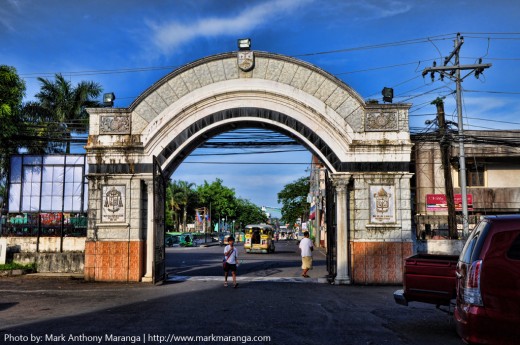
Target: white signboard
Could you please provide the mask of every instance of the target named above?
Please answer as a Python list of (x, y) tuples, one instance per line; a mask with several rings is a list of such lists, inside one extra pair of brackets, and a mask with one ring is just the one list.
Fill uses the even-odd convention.
[(395, 223), (395, 191), (393, 186), (383, 185), (371, 185), (370, 188), (370, 223), (375, 224), (380, 224)]

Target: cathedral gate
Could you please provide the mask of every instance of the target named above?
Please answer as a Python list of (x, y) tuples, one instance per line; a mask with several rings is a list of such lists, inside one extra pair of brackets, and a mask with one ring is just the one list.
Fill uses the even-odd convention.
[(411, 147), (408, 120), (409, 104), (389, 104), (367, 103), (350, 87), (330, 74), (308, 63), (289, 57), (263, 52), (249, 51), (225, 53), (204, 58), (173, 71), (150, 87), (127, 108), (90, 108), (90, 133), (87, 146), (89, 193), (89, 221), (85, 251), (85, 278), (89, 280), (155, 282), (164, 279), (164, 182), (192, 151), (211, 137), (236, 128), (260, 127), (274, 130), (297, 140), (321, 160), (327, 169), (331, 182), (327, 193), (333, 201), (334, 219), (329, 219), (327, 229), (335, 229), (328, 237), (334, 251), (328, 263), (335, 270), (335, 284), (400, 283), (403, 258), (412, 254), (411, 205), (409, 164)]

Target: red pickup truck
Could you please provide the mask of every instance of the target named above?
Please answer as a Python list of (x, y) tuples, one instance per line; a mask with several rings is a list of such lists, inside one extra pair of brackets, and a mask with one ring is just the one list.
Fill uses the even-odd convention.
[(394, 297), (397, 303), (406, 305), (412, 301), (416, 301), (441, 305), (449, 305), (451, 300), (455, 301), (454, 319), (458, 333), (466, 343), (497, 344), (520, 344), (520, 215), (504, 215), (502, 216), (485, 216), (471, 233), (459, 257), (440, 255), (418, 255), (408, 258), (405, 263), (404, 276), (404, 288), (395, 292)]

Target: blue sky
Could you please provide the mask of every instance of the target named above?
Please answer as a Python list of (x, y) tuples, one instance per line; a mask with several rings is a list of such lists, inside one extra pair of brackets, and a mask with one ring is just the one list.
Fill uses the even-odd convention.
[[(108, 0), (77, 1), (37, 0), (0, 0), (0, 63), (14, 66), (27, 85), (27, 101), (40, 89), (35, 77), (53, 78), (54, 73), (60, 72), (74, 83), (84, 80), (92, 80), (101, 84), (105, 91), (116, 93), (115, 107), (125, 107), (160, 78), (174, 69), (205, 56), (236, 50), (236, 38), (251, 37), (253, 49), (288, 55), (310, 62), (343, 80), (365, 99), (381, 99), (381, 91), (384, 86), (394, 88), (394, 102), (413, 103), (410, 113), (411, 132), (426, 131), (425, 120), (435, 118), (435, 108), (428, 103), (438, 97), (445, 97), (447, 119), (457, 121), (453, 82), (422, 78), (421, 71), (435, 60), (441, 65), (441, 59), (451, 52), (456, 33), (461, 32), (465, 39), (461, 51), (461, 64), (474, 64), (482, 56), (483, 62), (494, 64), (477, 80), (471, 75), (463, 81), (464, 129), (520, 129), (519, 79), (520, 75), (520, 2), (513, 0), (444, 0), (430, 1), (380, 0), (267, 0), (263, 1), (207, 0), (166, 1)], [(285, 184), (305, 175), (310, 159), (310, 153), (297, 151), (291, 153), (236, 155), (225, 158), (188, 157), (186, 161), (220, 161), (233, 162), (264, 161), (272, 164), (264, 166), (242, 164), (238, 165), (184, 164), (174, 173), (173, 178), (199, 183), (220, 178), (240, 196), (260, 205), (276, 206), (276, 195)]]

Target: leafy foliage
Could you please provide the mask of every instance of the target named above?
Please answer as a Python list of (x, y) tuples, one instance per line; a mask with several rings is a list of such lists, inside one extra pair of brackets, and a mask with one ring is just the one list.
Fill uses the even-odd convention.
[[(214, 222), (218, 222), (221, 218), (227, 218), (228, 222), (235, 221), (235, 227), (244, 226), (248, 224), (266, 222), (267, 218), (261, 208), (247, 200), (241, 199), (236, 197), (234, 189), (224, 186), (222, 180), (218, 178), (209, 184), (206, 180), (202, 185), (197, 186), (193, 183), (185, 181), (171, 181), (167, 187), (166, 196), (166, 225), (167, 229), (174, 229), (178, 230), (185, 229), (187, 223), (194, 221), (196, 208), (205, 207), (211, 211), (210, 219)], [(180, 222), (182, 216), (182, 228)]]
[(0, 271), (7, 270), (11, 270), (20, 269), (33, 272), (36, 271), (36, 265), (35, 263), (27, 264), (21, 264), (13, 262), (9, 263), (8, 263), (0, 265)]
[(24, 124), (21, 120), (21, 111), (23, 98), (25, 95), (26, 87), (24, 81), (19, 77), (15, 68), (4, 65), (0, 65), (0, 178), (3, 182), (7, 174), (7, 170), (9, 162), (9, 156), (18, 152), (21, 142), (18, 137), (19, 132), (23, 129)]
[(294, 225), (298, 218), (305, 219), (311, 205), (307, 201), (307, 195), (309, 194), (310, 186), (308, 177), (302, 177), (297, 180), (284, 186), (284, 188), (278, 194), (278, 202), (282, 204), (281, 215), (282, 213), (282, 220), (286, 223)]
[(241, 226), (243, 227), (249, 224), (266, 223), (268, 219), (266, 214), (262, 210), (262, 209), (248, 200), (242, 199), (240, 198), (236, 200), (237, 209), (236, 212), (237, 216), (235, 224), (237, 226)]
[(190, 183), (186, 181), (173, 181), (168, 185), (169, 193), (167, 190), (167, 208), (171, 213), (176, 215), (176, 229), (179, 230), (179, 212), (182, 211), (182, 229), (184, 230), (187, 228), (188, 216), (193, 220), (194, 210), (197, 204), (198, 196), (196, 190), (194, 189), (195, 185), (194, 183)]
[[(56, 74), (54, 81), (39, 77), (38, 80), (41, 84), (41, 91), (35, 95), (38, 101), (27, 105), (26, 110), (28, 118), (38, 124), (42, 133), (38, 133), (43, 137), (47, 136), (55, 139), (54, 144), (51, 144), (50, 149), (56, 148), (56, 142), (62, 142), (64, 137), (66, 141), (64, 152), (70, 154), (70, 145), (72, 133), (85, 133), (88, 129), (88, 121), (89, 117), (86, 108), (91, 107), (99, 107), (100, 103), (94, 99), (101, 94), (102, 90), (100, 85), (92, 81), (82, 81), (74, 86), (60, 74)], [(37, 123), (43, 118), (52, 120), (45, 126), (41, 123)]]
[(206, 180), (202, 186), (198, 186), (197, 190), (199, 197), (200, 205), (209, 205), (211, 210), (211, 219), (217, 221), (222, 218), (228, 218), (229, 220), (236, 217), (236, 199), (234, 190), (223, 185), (223, 181), (218, 178), (210, 184)]

